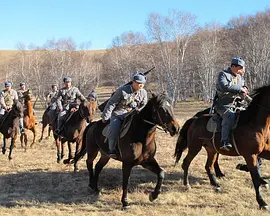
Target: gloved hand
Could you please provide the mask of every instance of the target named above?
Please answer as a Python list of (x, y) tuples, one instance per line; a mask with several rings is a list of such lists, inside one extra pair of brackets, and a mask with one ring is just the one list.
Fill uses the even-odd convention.
[(73, 112), (77, 111), (78, 109), (75, 107), (73, 107), (73, 109), (72, 107), (70, 111)]
[(102, 122), (105, 124), (107, 124), (109, 120), (106, 120), (102, 118)]
[(134, 102), (131, 102), (129, 106), (134, 109), (134, 107), (135, 109), (138, 105), (136, 101), (132, 101)]

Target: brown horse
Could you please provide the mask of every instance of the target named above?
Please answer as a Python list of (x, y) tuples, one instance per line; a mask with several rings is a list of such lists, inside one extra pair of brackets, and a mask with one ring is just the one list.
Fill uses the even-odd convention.
[[(127, 196), (127, 190), (129, 177), (133, 166), (140, 165), (145, 168), (156, 174), (158, 179), (157, 184), (154, 191), (150, 193), (149, 198), (151, 202), (157, 198), (161, 191), (161, 187), (164, 177), (164, 171), (159, 165), (154, 157), (156, 152), (156, 143), (155, 138), (157, 125), (160, 125), (164, 130), (169, 132), (171, 136), (175, 135), (179, 130), (179, 126), (174, 117), (173, 109), (166, 96), (162, 95), (154, 96), (148, 101), (146, 106), (138, 114), (134, 111), (131, 116), (133, 117), (129, 130), (122, 138), (120, 138), (118, 146), (121, 152), (116, 160), (122, 161), (123, 189), (122, 200), (121, 198), (123, 209), (125, 209), (129, 207)], [(108, 145), (102, 133), (103, 130), (106, 125), (100, 120), (89, 125), (85, 131), (83, 141), (83, 145), (81, 151), (74, 157), (75, 164), (86, 152), (88, 153), (87, 160), (87, 166), (89, 173), (89, 187), (95, 192), (99, 193), (98, 184), (98, 180), (100, 172), (110, 159), (106, 154), (108, 150)], [(101, 157), (95, 166), (95, 174), (93, 171), (93, 162), (100, 150), (101, 154)]]
[(42, 122), (41, 120), (42, 125), (41, 136), (39, 140), (40, 143), (43, 139), (45, 132), (46, 127), (48, 126), (48, 136), (45, 138), (49, 138), (50, 136), (50, 134), (52, 130), (52, 125), (50, 121), (50, 116), (49, 118), (48, 112), (50, 111), (49, 106), (44, 112), (42, 116)]
[(12, 158), (12, 151), (15, 146), (15, 144), (18, 132), (19, 122), (19, 117), (20, 119), (23, 115), (23, 105), (18, 101), (16, 101), (12, 107), (11, 111), (10, 111), (3, 116), (3, 121), (0, 125), (0, 131), (3, 135), (3, 140), (4, 144), (2, 148), (2, 153), (5, 154), (6, 152), (6, 147), (7, 141), (10, 137), (11, 138), (11, 142), (9, 155), (8, 157), (10, 161)]
[[(213, 173), (214, 165), (218, 153), (230, 156), (243, 156), (247, 164), (249, 171), (250, 172), (256, 193), (256, 199), (261, 209), (268, 209), (267, 203), (263, 200), (260, 189), (265, 182), (261, 177), (259, 172), (257, 160), (257, 156), (270, 160), (270, 147), (267, 143), (269, 138), (270, 122), (270, 85), (256, 89), (253, 95), (253, 100), (245, 111), (241, 111), (240, 113), (238, 125), (234, 130), (230, 142), (234, 144), (234, 147), (228, 152), (223, 150), (219, 150), (220, 146), (220, 134), (218, 131), (213, 137), (213, 133), (207, 131), (206, 126), (210, 116), (203, 116), (198, 118), (193, 121), (188, 130), (188, 140), (187, 145), (188, 149), (188, 153), (183, 162), (182, 167), (184, 171), (184, 185), (189, 187), (188, 174), (188, 169), (192, 161), (204, 145), (208, 156), (205, 167), (211, 184), (218, 189), (221, 188), (217, 182)], [(185, 148), (182, 146), (177, 146), (181, 149)]]
[[(71, 144), (72, 143), (76, 142), (76, 148), (75, 155), (81, 149), (83, 133), (86, 127), (86, 122), (91, 122), (93, 117), (92, 112), (92, 104), (87, 101), (83, 101), (79, 106), (78, 110), (74, 112), (69, 112), (71, 113), (67, 114), (67, 119), (64, 124), (61, 130), (61, 137), (57, 135), (54, 134), (54, 138), (56, 143), (57, 151), (57, 162), (60, 163), (64, 156), (64, 143), (68, 141), (68, 145), (69, 153), (68, 159), (64, 160), (65, 165), (66, 164), (71, 162), (69, 161), (75, 157), (72, 155)], [(75, 163), (74, 166), (74, 171), (78, 171), (77, 163)], [(55, 126), (57, 125), (53, 121), (52, 126), (53, 130), (55, 130)]]
[[(24, 119), (23, 117), (24, 123), (24, 127), (29, 130), (32, 131), (33, 135), (33, 142), (32, 142), (30, 147), (32, 147), (36, 142), (36, 137), (37, 133), (36, 126), (35, 117), (33, 113), (33, 107), (31, 99), (31, 94), (29, 89), (23, 93), (24, 103)], [(21, 143), (21, 146), (25, 148), (25, 150), (27, 149), (28, 135), (26, 129), (25, 133), (21, 133), (20, 139)]]

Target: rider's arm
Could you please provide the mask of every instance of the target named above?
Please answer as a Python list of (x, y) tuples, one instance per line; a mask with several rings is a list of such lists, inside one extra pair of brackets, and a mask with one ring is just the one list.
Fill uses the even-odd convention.
[(60, 89), (57, 94), (56, 99), (57, 106), (60, 112), (61, 111), (63, 110), (62, 101), (62, 92)]
[(1, 92), (0, 97), (0, 103), (1, 107), (4, 107), (2, 108), (6, 109), (6, 105), (4, 100), (4, 96), (3, 92)]
[(104, 122), (105, 121), (106, 121), (110, 119), (112, 112), (116, 106), (121, 100), (122, 96), (122, 89), (121, 87), (116, 90), (116, 91), (112, 96), (107, 103), (101, 116)]
[(86, 99), (82, 93), (80, 92), (78, 88), (76, 88), (76, 97), (80, 99), (81, 103), (82, 102), (86, 101)]
[(142, 94), (142, 100), (139, 105), (137, 110), (140, 111), (144, 108), (148, 101), (147, 93), (148, 92), (144, 89), (141, 90)]
[(218, 83), (219, 89), (223, 92), (240, 93), (242, 92), (242, 86), (240, 85), (234, 84), (229, 80), (228, 79), (226, 74), (223, 71), (219, 73), (218, 79)]

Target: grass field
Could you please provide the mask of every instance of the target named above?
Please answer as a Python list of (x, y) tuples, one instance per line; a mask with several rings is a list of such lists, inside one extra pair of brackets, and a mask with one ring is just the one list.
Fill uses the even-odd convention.
[[(121, 211), (121, 163), (111, 160), (100, 175), (99, 187), (103, 190), (100, 196), (94, 196), (88, 189), (88, 173), (85, 163), (85, 158), (79, 162), (80, 171), (74, 174), (72, 166), (56, 163), (56, 148), (52, 138), (45, 140), (24, 152), (17, 140), (17, 147), (14, 151), (14, 157), (13, 161), (8, 161), (7, 155), (0, 155), (0, 216), (44, 215), (49, 216), (72, 215), (175, 215), (229, 215), (234, 216), (239, 215), (268, 215), (270, 213), (258, 210), (255, 194), (249, 173), (242, 172), (235, 169), (236, 165), (244, 160), (240, 157), (220, 156), (220, 165), (226, 176), (218, 182), (222, 185), (222, 192), (216, 193), (210, 185), (204, 167), (206, 159), (206, 153), (204, 148), (193, 161), (190, 168), (190, 178), (191, 190), (187, 192), (182, 184), (183, 173), (180, 167), (183, 158), (175, 168), (173, 154), (177, 137), (171, 137), (162, 131), (157, 132), (157, 160), (166, 173), (162, 192), (157, 200), (153, 202), (148, 201), (149, 192), (155, 188), (156, 176), (140, 167), (134, 168), (131, 175), (128, 196), (132, 207), (126, 211)], [(196, 112), (208, 106), (199, 102), (187, 102), (177, 105), (175, 112), (178, 120), (182, 123)], [(269, 180), (269, 162), (264, 161), (262, 175)], [(270, 204), (270, 191), (263, 191), (265, 200)], [(37, 110), (38, 122), (43, 110)], [(38, 123), (38, 138), (42, 127)]]

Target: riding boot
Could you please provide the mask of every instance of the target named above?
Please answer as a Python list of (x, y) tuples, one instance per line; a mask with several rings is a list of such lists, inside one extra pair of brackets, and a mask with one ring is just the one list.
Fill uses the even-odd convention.
[(221, 140), (221, 145), (220, 150), (223, 150), (230, 151), (230, 148), (232, 148), (232, 144), (225, 140), (223, 140), (222, 142)]
[(23, 119), (24, 118), (20, 118), (19, 121), (19, 126), (21, 134), (24, 134), (25, 132), (24, 124)]
[(62, 126), (62, 121), (58, 115), (57, 122), (57, 127), (54, 131), (55, 136), (56, 135), (60, 135)]
[(116, 152), (115, 147), (116, 143), (115, 140), (111, 139), (108, 139), (109, 146), (109, 150), (108, 155), (109, 156), (113, 158), (117, 157), (116, 156)]

